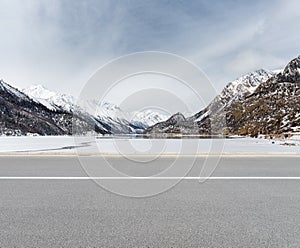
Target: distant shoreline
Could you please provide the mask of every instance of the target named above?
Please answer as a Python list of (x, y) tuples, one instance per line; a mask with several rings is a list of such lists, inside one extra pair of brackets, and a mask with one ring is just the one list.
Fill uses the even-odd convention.
[(168, 158), (179, 157), (185, 158), (218, 157), (247, 157), (251, 158), (260, 157), (300, 157), (300, 152), (299, 154), (295, 153), (241, 153), (231, 153), (211, 154), (207, 153), (189, 154), (135, 154), (116, 154), (110, 153), (112, 154), (106, 153), (66, 153), (60, 152), (62, 153), (36, 152), (28, 152), (24, 153), (16, 152), (5, 152), (0, 154), (0, 158), (3, 157), (56, 157), (54, 156), (61, 157), (74, 157), (74, 158), (79, 156), (94, 157), (117, 158), (121, 158), (125, 156), (134, 158), (135, 157), (151, 157)]

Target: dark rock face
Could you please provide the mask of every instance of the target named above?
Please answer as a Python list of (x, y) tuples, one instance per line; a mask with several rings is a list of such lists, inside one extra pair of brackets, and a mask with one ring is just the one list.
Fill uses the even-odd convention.
[(149, 127), (145, 132), (153, 134), (158, 133), (192, 133), (195, 128), (196, 128), (196, 124), (193, 122), (189, 121), (180, 113), (176, 113), (167, 120), (164, 122), (157, 123), (157, 124), (151, 127)]
[(29, 133), (44, 135), (68, 135), (72, 134), (72, 126), (73, 120), (79, 128), (76, 131), (85, 133), (84, 132), (92, 129), (99, 133), (106, 133), (97, 122), (96, 120), (89, 116), (69, 113), (64, 111), (52, 111), (40, 104), (35, 102), (25, 95), (16, 89), (1, 81), (0, 82), (0, 135), (25, 135)]
[(300, 56), (298, 56), (298, 57), (289, 62), (288, 64), (283, 71), (283, 72), (278, 74), (277, 77), (277, 82), (284, 82), (297, 83), (299, 86), (300, 78)]
[(292, 61), (285, 67), (282, 73), (277, 74), (271, 73), (261, 70), (251, 73), (235, 81), (228, 84), (220, 94), (212, 102), (209, 106), (189, 118), (182, 118), (174, 124), (174, 120), (171, 124), (170, 122), (171, 117), (168, 121), (156, 124), (145, 131), (150, 134), (161, 133), (207, 134), (212, 134), (219, 133), (257, 136), (259, 134), (279, 134), (287, 132), (300, 132), (300, 56)]

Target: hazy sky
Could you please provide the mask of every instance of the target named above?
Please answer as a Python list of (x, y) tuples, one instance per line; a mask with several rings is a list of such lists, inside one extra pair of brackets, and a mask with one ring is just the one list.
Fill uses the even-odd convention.
[(126, 0), (121, 1), (107, 0), (85, 0), (79, 1), (49, 0), (0, 0), (0, 77), (9, 83), (22, 88), (34, 84), (42, 84), (53, 90), (76, 95), (95, 70), (112, 59), (129, 53), (148, 50), (158, 50), (177, 54), (190, 60), (204, 70), (218, 91), (228, 82), (247, 72), (260, 68), (275, 69), (282, 67), (291, 59), (300, 54), (299, 46), (300, 36), (299, 28), (300, 12), (300, 1), (296, 0), (269, 1), (255, 0), (251, 1), (225, 0), (216, 1), (210, 0), (187, 1), (139, 0), (134, 1)]

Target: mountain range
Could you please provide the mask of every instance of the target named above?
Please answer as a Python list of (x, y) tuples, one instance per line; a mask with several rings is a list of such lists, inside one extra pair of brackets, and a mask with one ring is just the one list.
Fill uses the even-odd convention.
[(127, 112), (112, 103), (104, 102), (99, 103), (91, 98), (90, 103), (97, 111), (93, 113), (83, 110), (78, 106), (74, 97), (49, 90), (40, 85), (35, 85), (25, 89), (19, 90), (0, 80), (0, 135), (69, 135), (74, 134), (73, 125), (76, 124), (76, 134), (85, 134), (89, 129), (99, 134), (140, 134), (153, 135), (186, 134), (225, 134), (248, 135), (256, 137), (260, 134), (276, 134), (296, 132), (300, 132), (300, 56), (288, 63), (283, 70), (274, 72), (261, 69), (245, 75), (227, 84), (220, 94), (205, 108), (193, 115), (186, 117), (181, 113), (177, 113), (171, 116), (150, 110)]
[(79, 115), (62, 110), (53, 110), (40, 103), (35, 101), (25, 94), (13, 87), (0, 80), (0, 135), (26, 135), (30, 134), (49, 135), (68, 135), (72, 134), (72, 125), (73, 121), (83, 128), (81, 129), (86, 130), (92, 128), (98, 132), (103, 134), (108, 133), (93, 117), (87, 114), (83, 113)]
[(148, 128), (145, 133), (153, 135), (170, 134), (220, 134), (249, 135), (255, 137), (261, 134), (265, 135), (300, 132), (300, 56), (287, 63), (285, 69), (277, 73), (264, 70), (258, 70), (241, 77), (234, 81), (229, 83), (217, 97), (205, 108), (189, 118), (185, 118), (181, 113), (177, 113), (164, 122), (158, 123)]
[(76, 126), (76, 131), (80, 134), (84, 134), (88, 131), (93, 130), (97, 133), (102, 134), (132, 134), (141, 133), (148, 127), (156, 123), (167, 119), (170, 116), (148, 110), (142, 111), (126, 112), (122, 110), (117, 106), (113, 104), (105, 102), (99, 103), (95, 100), (92, 100), (88, 103), (93, 106), (92, 109), (97, 109), (96, 113), (91, 113), (84, 111), (78, 106), (74, 97), (65, 94), (61, 94), (47, 89), (41, 85), (34, 85), (25, 89), (19, 90), (9, 85), (2, 80), (0, 80), (0, 135), (28, 135), (32, 134), (41, 135), (70, 135), (74, 132), (73, 125)]

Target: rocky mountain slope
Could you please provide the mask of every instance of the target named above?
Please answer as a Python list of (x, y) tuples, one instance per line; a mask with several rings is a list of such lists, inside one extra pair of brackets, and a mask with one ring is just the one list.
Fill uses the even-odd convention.
[(300, 56), (290, 62), (283, 71), (277, 74), (263, 70), (259, 70), (246, 75), (228, 84), (221, 93), (212, 102), (209, 106), (189, 118), (185, 118), (179, 112), (166, 121), (157, 124), (147, 129), (144, 133), (153, 134), (171, 133), (194, 134), (209, 134), (216, 133), (246, 135), (256, 136), (259, 134), (276, 134), (300, 131), (300, 121), (299, 117), (300, 109), (300, 88), (299, 84), (300, 60)]
[(293, 60), (287, 65), (282, 73), (279, 73), (268, 80), (260, 84), (258, 88), (242, 102), (234, 102), (227, 111), (226, 116), (227, 120), (228, 132), (246, 135), (256, 136), (259, 134), (277, 134), (300, 131), (300, 56)]
[(0, 135), (25, 135), (29, 134), (50, 135), (68, 135), (72, 134), (72, 126), (73, 120), (77, 125), (79, 127), (77, 131), (83, 133), (87, 130), (93, 129), (98, 133), (109, 133), (103, 129), (102, 125), (90, 115), (84, 113), (81, 115), (73, 115), (63, 110), (52, 110), (47, 108), (43, 105), (33, 100), (23, 93), (7, 84), (1, 80), (0, 83)]
[(0, 135), (24, 135), (28, 134), (51, 135), (71, 135), (74, 122), (76, 126), (76, 133), (83, 134), (92, 129), (97, 133), (106, 134), (132, 134), (139, 133), (156, 134), (160, 135), (177, 133), (182, 134), (232, 134), (256, 136), (260, 134), (278, 134), (294, 132), (300, 132), (300, 56), (292, 61), (281, 71), (276, 73), (263, 70), (259, 70), (248, 74), (228, 84), (218, 96), (205, 108), (194, 115), (187, 117), (180, 113), (174, 115), (167, 119), (167, 115), (148, 110), (144, 111), (126, 112), (111, 103), (101, 103), (91, 100), (92, 110), (96, 109), (95, 113), (84, 112), (76, 105), (76, 101), (73, 97), (50, 91), (41, 86), (33, 86), (21, 92), (0, 80)]

